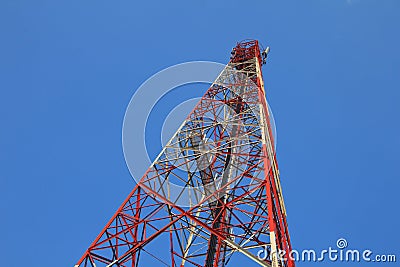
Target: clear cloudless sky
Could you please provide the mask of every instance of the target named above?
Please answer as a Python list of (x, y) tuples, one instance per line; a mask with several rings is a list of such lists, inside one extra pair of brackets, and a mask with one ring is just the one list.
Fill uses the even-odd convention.
[[(136, 88), (154, 73), (174, 64), (195, 60), (206, 60), (226, 63), (236, 42), (246, 38), (254, 38), (271, 47), (269, 62), (263, 69), (269, 102), (274, 112), (278, 135), (277, 152), (293, 247), (323, 249), (334, 246), (339, 237), (347, 238), (350, 248), (369, 249), (377, 253), (395, 253), (400, 258), (399, 210), (400, 90), (400, 0), (378, 0), (184, 1), (85, 0), (55, 1), (0, 0), (0, 266), (15, 267), (73, 266), (135, 185), (124, 162), (121, 141), (122, 124), (125, 109)], [(301, 263), (297, 266), (348, 266), (344, 262)], [(368, 263), (372, 266), (393, 266), (397, 264)]]

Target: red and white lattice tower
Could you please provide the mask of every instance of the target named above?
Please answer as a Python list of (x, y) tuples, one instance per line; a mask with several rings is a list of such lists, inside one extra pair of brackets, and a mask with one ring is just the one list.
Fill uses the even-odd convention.
[[(235, 266), (238, 261), (230, 260), (237, 255), (243, 255), (262, 266), (294, 266), (293, 260), (280, 258), (277, 253), (283, 251), (288, 255), (291, 250), (291, 246), (275, 153), (273, 130), (271, 126), (270, 114), (266, 100), (261, 67), (268, 51), (261, 53), (257, 40), (239, 42), (234, 49), (229, 63), (210, 87), (137, 184), (98, 236), (79, 260), (75, 266), (127, 266), (131, 267), (146, 266), (194, 266), (216, 267), (228, 265)], [(260, 250), (267, 251), (268, 256), (260, 257)]]

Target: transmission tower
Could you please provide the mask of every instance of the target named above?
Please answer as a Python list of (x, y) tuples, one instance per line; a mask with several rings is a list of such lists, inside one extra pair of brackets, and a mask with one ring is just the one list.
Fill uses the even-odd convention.
[[(126, 267), (153, 266), (167, 266), (176, 267), (191, 266), (204, 267), (237, 266), (234, 257), (241, 254), (262, 266), (294, 266), (294, 260), (281, 258), (278, 254), (284, 252), (287, 256), (291, 250), (291, 246), (280, 183), (279, 172), (275, 154), (274, 139), (269, 110), (266, 100), (261, 68), (269, 51), (269, 47), (261, 53), (257, 40), (239, 42), (234, 48), (229, 62), (155, 160), (129, 195), (77, 263), (76, 266), (122, 266)], [(259, 249), (265, 249), (267, 256), (260, 257)]]

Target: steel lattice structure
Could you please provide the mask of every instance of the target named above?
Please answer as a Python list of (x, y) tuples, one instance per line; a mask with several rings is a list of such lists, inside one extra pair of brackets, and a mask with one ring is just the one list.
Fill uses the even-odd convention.
[[(293, 260), (283, 260), (276, 256), (278, 251), (285, 251), (287, 256), (291, 249), (286, 217), (286, 213), (282, 195), (269, 111), (266, 101), (261, 69), (265, 57), (260, 52), (258, 41), (252, 40), (238, 43), (234, 49), (229, 63), (211, 86), (120, 207), (75, 266), (200, 266), (210, 267), (225, 266), (236, 253), (241, 253), (263, 266), (294, 266)], [(266, 247), (269, 254), (265, 260), (257, 256), (257, 251)], [(180, 205), (182, 198), (187, 205)]]

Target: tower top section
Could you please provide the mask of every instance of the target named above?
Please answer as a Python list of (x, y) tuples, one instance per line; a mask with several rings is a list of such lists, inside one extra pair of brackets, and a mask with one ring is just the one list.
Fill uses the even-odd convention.
[(260, 47), (258, 40), (244, 40), (242, 41), (237, 43), (237, 45), (232, 49), (231, 54), (230, 62), (233, 63), (241, 63), (249, 60), (256, 57), (258, 60), (260, 65), (265, 64), (267, 56), (269, 52), (270, 48), (268, 46), (266, 49), (261, 52)]

